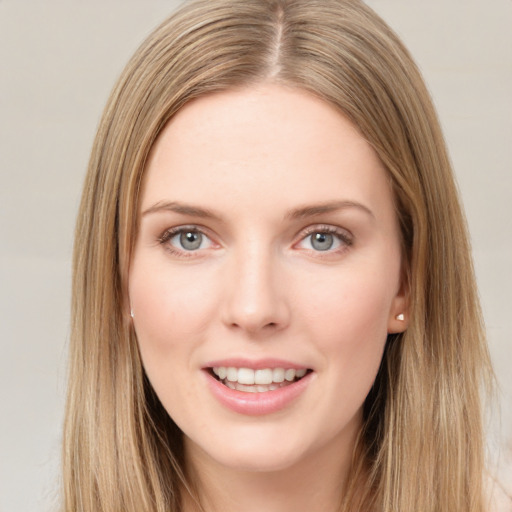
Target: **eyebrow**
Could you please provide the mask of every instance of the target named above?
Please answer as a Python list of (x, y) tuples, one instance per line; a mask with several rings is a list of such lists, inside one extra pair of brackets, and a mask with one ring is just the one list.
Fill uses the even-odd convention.
[[(376, 219), (372, 211), (368, 207), (358, 202), (345, 200), (343, 201), (334, 201), (313, 205), (309, 205), (291, 210), (285, 214), (284, 218), (294, 220), (303, 219), (350, 208), (356, 208), (364, 212), (374, 219)], [(221, 217), (209, 209), (204, 208), (175, 201), (169, 202), (158, 202), (142, 212), (142, 216), (165, 211), (173, 212), (184, 215), (221, 221)]]
[(150, 207), (142, 212), (142, 216), (145, 216), (149, 214), (165, 211), (175, 212), (175, 213), (197, 217), (204, 218), (208, 218), (216, 220), (220, 220), (219, 216), (210, 210), (208, 209), (179, 202), (173, 201), (171, 202), (159, 202)]
[(334, 201), (323, 203), (316, 205), (305, 206), (292, 210), (285, 215), (285, 218), (294, 219), (294, 220), (317, 216), (322, 214), (329, 213), (350, 208), (356, 208), (364, 212), (375, 220), (375, 216), (371, 210), (366, 206), (358, 202), (345, 200), (343, 201)]

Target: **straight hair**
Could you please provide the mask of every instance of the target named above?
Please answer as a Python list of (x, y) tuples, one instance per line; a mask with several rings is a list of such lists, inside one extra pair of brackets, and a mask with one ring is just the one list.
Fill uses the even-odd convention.
[(359, 0), (193, 0), (186, 3), (148, 37), (126, 66), (106, 105), (93, 146), (76, 227), (73, 270), (72, 311), (69, 378), (63, 449), (63, 511), (68, 512), (180, 512), (183, 491), (197, 497), (193, 482), (187, 481), (183, 454), (182, 435), (157, 398), (145, 376), (128, 312), (127, 277), (137, 231), (139, 192), (147, 157), (161, 130), (183, 105), (201, 96), (262, 83), (273, 83), (305, 90), (334, 106), (357, 127), (384, 164), (391, 182), (401, 233), (405, 280), (409, 295), (409, 326), (405, 333), (389, 336), (379, 373), (364, 405), (363, 426), (356, 445), (341, 510), (387, 512), (484, 512), (487, 504), (483, 488), (484, 452), (481, 393), (493, 379), (475, 283), (466, 225), (441, 130), (432, 102), (416, 64), (395, 34), (369, 7)]

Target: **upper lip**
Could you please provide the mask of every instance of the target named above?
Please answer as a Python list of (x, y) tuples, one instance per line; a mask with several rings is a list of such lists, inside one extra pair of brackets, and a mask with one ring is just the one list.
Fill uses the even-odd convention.
[(309, 369), (308, 365), (299, 364), (294, 362), (281, 359), (271, 358), (256, 359), (238, 358), (228, 358), (226, 359), (221, 359), (208, 362), (202, 367), (205, 369), (216, 367), (228, 367), (258, 369), (265, 369), (269, 368), (272, 369), (277, 368), (294, 369), (298, 370), (303, 369)]

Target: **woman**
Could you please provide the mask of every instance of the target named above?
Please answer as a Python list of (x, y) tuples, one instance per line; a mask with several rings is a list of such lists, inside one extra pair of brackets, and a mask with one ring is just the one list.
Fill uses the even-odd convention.
[(491, 376), (464, 221), (438, 121), (419, 72), (396, 36), (368, 7), (357, 1), (195, 1), (186, 4), (150, 36), (128, 64), (106, 107), (92, 153), (76, 233), (70, 380), (64, 446), (65, 510), (101, 511), (287, 510), (404, 511), (484, 511), (487, 503), (483, 485), (483, 443), (480, 392)]

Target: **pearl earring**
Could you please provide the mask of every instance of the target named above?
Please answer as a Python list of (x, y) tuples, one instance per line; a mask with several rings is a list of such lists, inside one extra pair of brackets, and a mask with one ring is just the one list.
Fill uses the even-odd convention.
[(134, 313), (132, 308), (130, 311), (130, 315), (133, 319), (134, 317)]
[(404, 321), (405, 318), (403, 313), (400, 313), (400, 314), (396, 316), (396, 319), (400, 321)]

